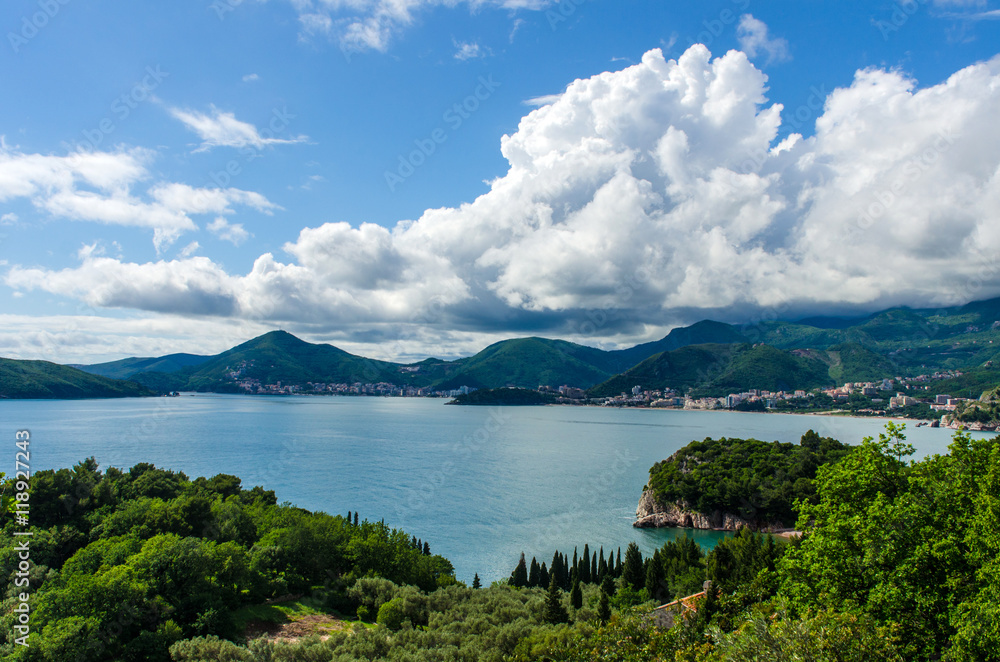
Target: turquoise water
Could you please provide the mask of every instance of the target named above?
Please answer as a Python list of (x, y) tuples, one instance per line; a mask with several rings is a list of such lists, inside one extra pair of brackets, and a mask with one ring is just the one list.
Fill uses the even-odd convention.
[[(14, 430), (29, 428), (33, 469), (67, 467), (91, 455), (103, 466), (128, 467), (143, 461), (184, 472), (191, 477), (228, 473), (240, 476), (245, 487), (259, 484), (276, 491), (279, 500), (335, 514), (358, 510), (364, 518), (381, 519), (424, 540), (454, 563), (458, 577), (469, 582), (476, 571), (487, 582), (509, 575), (521, 551), (548, 562), (556, 548), (571, 554), (574, 546), (617, 548), (635, 540), (646, 553), (682, 532), (673, 529), (637, 530), (630, 526), (650, 466), (692, 440), (713, 436), (755, 437), (766, 440), (795, 441), (808, 429), (852, 443), (881, 431), (884, 420), (785, 415), (567, 407), (486, 408), (446, 406), (438, 399), (186, 395), (176, 398), (70, 401), (0, 401), (0, 421), (10, 441), (7, 465), (14, 466)], [(908, 439), (922, 455), (946, 451), (951, 435), (947, 429), (908, 429)], [(702, 545), (713, 546), (720, 533), (690, 532)]]

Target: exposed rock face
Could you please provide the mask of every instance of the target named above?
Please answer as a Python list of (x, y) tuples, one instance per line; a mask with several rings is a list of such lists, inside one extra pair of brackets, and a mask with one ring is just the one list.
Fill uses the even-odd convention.
[(697, 512), (684, 503), (661, 504), (656, 500), (653, 490), (648, 489), (643, 492), (638, 505), (634, 527), (641, 528), (683, 527), (690, 528), (735, 531), (744, 526), (756, 530), (777, 532), (786, 529), (781, 522), (767, 522), (749, 521), (735, 514), (719, 511), (708, 514)]

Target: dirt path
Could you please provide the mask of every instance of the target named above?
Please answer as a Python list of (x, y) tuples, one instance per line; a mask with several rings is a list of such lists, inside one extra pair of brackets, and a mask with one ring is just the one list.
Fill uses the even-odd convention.
[(259, 621), (251, 622), (248, 626), (246, 632), (247, 639), (264, 638), (274, 641), (281, 641), (289, 643), (295, 643), (304, 638), (318, 634), (324, 640), (328, 639), (332, 632), (350, 629), (350, 623), (325, 614), (312, 614), (298, 617), (291, 621), (278, 624)]

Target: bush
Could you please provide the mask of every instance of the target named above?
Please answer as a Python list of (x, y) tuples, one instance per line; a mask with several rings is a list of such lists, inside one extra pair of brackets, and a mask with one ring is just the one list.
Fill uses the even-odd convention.
[(377, 623), (385, 627), (390, 630), (395, 631), (401, 628), (404, 618), (404, 612), (401, 604), (396, 598), (381, 605), (378, 610)]

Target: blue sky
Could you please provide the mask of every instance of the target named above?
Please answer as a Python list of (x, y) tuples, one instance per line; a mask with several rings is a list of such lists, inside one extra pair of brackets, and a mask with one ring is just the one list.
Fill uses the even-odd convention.
[[(612, 348), (661, 337), (672, 327), (706, 317), (742, 321), (764, 317), (857, 312), (892, 305), (943, 305), (1000, 294), (992, 259), (1000, 202), (998, 187), (1000, 92), (1000, 3), (975, 1), (839, 2), (532, 0), (224, 0), (196, 2), (16, 1), (0, 7), (0, 87), (5, 93), (0, 108), (0, 355), (71, 362), (185, 351), (212, 353), (276, 327), (367, 355), (404, 359), (468, 354), (500, 338), (534, 334)], [(940, 247), (944, 227), (952, 247)]]

